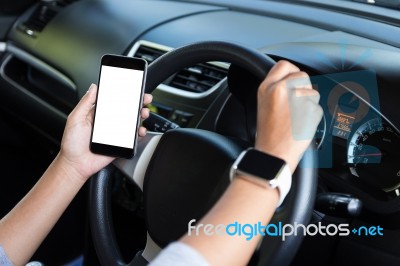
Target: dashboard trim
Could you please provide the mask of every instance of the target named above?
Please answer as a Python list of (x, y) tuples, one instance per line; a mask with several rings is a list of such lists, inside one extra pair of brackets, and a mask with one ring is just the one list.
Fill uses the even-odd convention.
[(63, 84), (69, 88), (74, 91), (77, 91), (77, 88), (74, 82), (62, 73), (44, 62), (28, 53), (15, 46), (12, 44), (8, 44), (6, 48), (6, 52), (7, 51), (16, 57), (43, 72), (47, 74), (56, 80)]
[(54, 113), (61, 117), (63, 119), (67, 119), (67, 115), (51, 105), (22, 86), (7, 76), (4, 69), (8, 62), (12, 59), (13, 55), (9, 54), (5, 59), (0, 67), (0, 76), (6, 81), (25, 94), (30, 97), (34, 99), (39, 103), (49, 109)]

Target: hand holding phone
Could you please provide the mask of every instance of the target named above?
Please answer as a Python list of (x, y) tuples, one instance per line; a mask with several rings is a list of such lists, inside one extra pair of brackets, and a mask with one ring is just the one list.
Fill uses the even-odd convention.
[(146, 74), (147, 67), (147, 63), (144, 59), (121, 56), (111, 55), (104, 55), (101, 60), (101, 66), (100, 71), (94, 120), (91, 139), (90, 148), (92, 152), (115, 157), (130, 158), (134, 155), (135, 151), (140, 120), (140, 112), (142, 105)]

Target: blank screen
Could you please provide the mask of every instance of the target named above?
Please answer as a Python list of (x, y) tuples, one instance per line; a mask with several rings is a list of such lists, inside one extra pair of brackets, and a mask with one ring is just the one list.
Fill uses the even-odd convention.
[(136, 130), (143, 77), (143, 71), (131, 69), (121, 68), (103, 65), (101, 68), (101, 73), (97, 98), (96, 114), (92, 138), (92, 142), (96, 143), (128, 148), (133, 148), (136, 135)]

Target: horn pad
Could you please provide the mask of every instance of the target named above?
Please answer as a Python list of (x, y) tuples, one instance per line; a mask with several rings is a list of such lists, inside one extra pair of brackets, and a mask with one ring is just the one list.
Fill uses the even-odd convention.
[(163, 135), (155, 151), (147, 169), (144, 182), (144, 199), (145, 217), (149, 234), (158, 245), (164, 247), (169, 243), (178, 239), (187, 232), (188, 222), (193, 219), (199, 220), (212, 207), (229, 185), (229, 173), (230, 167), (243, 148), (231, 140), (215, 133), (197, 129), (178, 129), (167, 132)]

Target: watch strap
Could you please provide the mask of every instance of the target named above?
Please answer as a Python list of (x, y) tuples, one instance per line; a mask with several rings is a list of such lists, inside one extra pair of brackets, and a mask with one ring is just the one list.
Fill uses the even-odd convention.
[(292, 181), (292, 175), (288, 165), (286, 163), (285, 165), (282, 169), (278, 175), (276, 179), (272, 180), (271, 181), (272, 184), (276, 180), (277, 185), (276, 188), (278, 188), (279, 192), (279, 200), (277, 206), (277, 207), (281, 206), (281, 205), (289, 192), (291, 187)]

